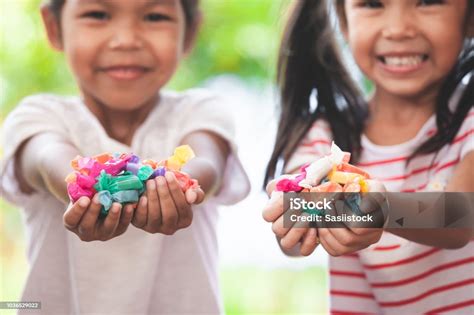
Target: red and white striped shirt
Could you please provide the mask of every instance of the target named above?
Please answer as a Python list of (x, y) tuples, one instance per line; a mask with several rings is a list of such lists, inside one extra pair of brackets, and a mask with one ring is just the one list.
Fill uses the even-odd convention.
[[(385, 232), (379, 242), (354, 254), (337, 257), (330, 257), (330, 282), (331, 314), (344, 314), (371, 313), (378, 314), (410, 314), (433, 313), (474, 314), (474, 240), (461, 249), (449, 250), (436, 248), (415, 243)], [(433, 154), (415, 157), (407, 167), (405, 163), (408, 156), (436, 130), (435, 116), (431, 117), (410, 141), (395, 146), (381, 146), (371, 143), (369, 139), (362, 135), (362, 155), (358, 166), (363, 168), (374, 178), (382, 181), (389, 191), (398, 192), (443, 191), (456, 166), (467, 153), (474, 150), (474, 112), (472, 108), (452, 143), (443, 147), (437, 155)], [(327, 121), (319, 120), (314, 125), (296, 151), (286, 168), (290, 171), (307, 162), (314, 161), (315, 157), (329, 154), (332, 137)]]

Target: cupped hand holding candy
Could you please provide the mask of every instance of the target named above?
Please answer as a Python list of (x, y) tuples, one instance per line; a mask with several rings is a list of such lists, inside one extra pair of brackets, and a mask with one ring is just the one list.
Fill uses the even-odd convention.
[[(371, 180), (368, 174), (354, 166), (348, 164), (350, 155), (342, 151), (333, 144), (330, 155), (302, 167), (302, 173), (293, 175), (287, 175), (268, 184), (267, 193), (272, 196), (263, 211), (263, 216), (265, 220), (272, 223), (272, 229), (278, 238), (281, 247), (287, 254), (299, 246), (299, 253), (304, 256), (311, 254), (320, 243), (330, 255), (337, 256), (354, 252), (367, 247), (379, 240), (382, 234), (383, 229), (379, 228), (362, 228), (341, 222), (341, 227), (334, 228), (320, 227), (311, 227), (306, 223), (295, 222), (290, 226), (283, 226), (283, 214), (289, 209), (284, 209), (283, 202), (283, 192), (298, 192), (302, 191), (313, 192), (348, 192), (353, 195), (359, 193), (361, 197), (359, 201), (359, 210), (365, 213), (373, 213), (379, 226), (382, 227), (386, 217), (384, 217), (380, 207), (384, 200), (385, 187), (379, 181)], [(380, 192), (378, 194), (364, 194), (368, 192)]]
[(142, 160), (137, 156), (129, 153), (103, 154), (92, 157), (76, 157), (71, 163), (74, 170), (66, 179), (69, 196), (73, 204), (66, 212), (64, 216), (64, 223), (67, 228), (75, 233), (82, 239), (87, 241), (96, 240), (106, 240), (124, 233), (130, 223), (139, 228), (151, 233), (161, 233), (170, 235), (178, 230), (189, 226), (192, 221), (191, 205), (201, 203), (204, 198), (204, 193), (197, 181), (181, 171), (181, 167), (194, 157), (194, 153), (188, 145), (176, 147), (174, 154), (167, 159), (159, 162), (152, 160)]
[[(304, 256), (310, 255), (316, 248), (319, 244), (318, 237), (318, 232), (315, 227), (301, 226), (300, 225), (288, 227), (283, 224), (284, 218), (284, 213), (289, 209), (284, 209), (283, 192), (275, 190), (277, 180), (272, 180), (267, 186), (267, 193), (271, 196), (263, 211), (263, 218), (268, 222), (272, 223), (272, 230), (278, 240), (279, 244), (283, 251), (290, 255), (296, 255), (300, 254)], [(298, 244), (297, 253), (293, 252)], [(296, 242), (293, 240), (297, 239)]]
[(200, 204), (204, 199), (204, 191), (199, 187), (190, 187), (184, 193), (181, 189), (174, 173), (168, 172), (163, 176), (159, 176), (146, 182), (146, 191), (139, 201), (132, 220), (134, 226), (150, 233), (162, 233), (168, 235), (172, 235), (178, 230), (188, 227), (192, 223), (193, 213), (191, 207), (192, 204)]
[(133, 215), (134, 205), (130, 204), (123, 206), (119, 203), (114, 202), (111, 207), (109, 213), (105, 219), (99, 218), (102, 206), (99, 200), (99, 195), (95, 194), (92, 199), (86, 197), (82, 197), (78, 200), (69, 206), (63, 216), (63, 223), (68, 230), (74, 233), (83, 241), (89, 242), (98, 240), (103, 241), (109, 240), (122, 234), (126, 231), (132, 219)]

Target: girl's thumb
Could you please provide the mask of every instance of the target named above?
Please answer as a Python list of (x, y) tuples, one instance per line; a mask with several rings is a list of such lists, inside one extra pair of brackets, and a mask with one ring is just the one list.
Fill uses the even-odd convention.
[(189, 204), (194, 204), (192, 203), (196, 202), (197, 198), (197, 194), (194, 190), (190, 189), (191, 190), (186, 191), (186, 198)]

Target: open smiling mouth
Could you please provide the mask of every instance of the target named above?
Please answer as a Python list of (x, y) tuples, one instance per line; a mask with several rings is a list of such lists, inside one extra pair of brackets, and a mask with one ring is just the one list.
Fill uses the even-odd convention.
[(140, 66), (117, 66), (113, 67), (109, 67), (102, 70), (111, 77), (115, 79), (122, 80), (131, 80), (139, 78), (149, 71), (150, 69)]
[(396, 56), (378, 56), (377, 59), (383, 63), (385, 65), (389, 67), (415, 67), (422, 64), (422, 63), (428, 59), (428, 55), (424, 54), (416, 54), (418, 55)]

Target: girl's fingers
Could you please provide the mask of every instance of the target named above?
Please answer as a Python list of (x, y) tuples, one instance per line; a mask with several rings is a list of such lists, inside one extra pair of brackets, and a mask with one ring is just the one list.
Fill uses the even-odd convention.
[(197, 197), (197, 192), (193, 189), (187, 189), (185, 193), (186, 202), (190, 204), (194, 204), (197, 200), (198, 196)]
[(205, 194), (203, 190), (200, 188), (194, 188), (192, 189), (188, 189), (185, 193), (185, 197), (188, 204), (199, 204), (203, 202), (205, 198)]
[(120, 218), (121, 216), (121, 212), (122, 206), (120, 203), (116, 203), (114, 202), (109, 210), (109, 211), (105, 219), (101, 225), (99, 232), (100, 234), (101, 240), (105, 240), (110, 238), (114, 233), (119, 223)]
[(98, 194), (95, 194), (86, 212), (83, 216), (79, 224), (79, 232), (84, 235), (90, 236), (94, 233), (95, 227), (97, 222), (101, 207), (101, 205), (99, 201)]
[(332, 243), (332, 247), (337, 250), (338, 250), (340, 254), (343, 254), (356, 251), (365, 248), (374, 243), (377, 242), (381, 235), (381, 229), (370, 229), (373, 231), (371, 233), (361, 236), (348, 229), (340, 228), (330, 228), (329, 231), (335, 241)]
[(270, 199), (264, 209), (262, 214), (264, 219), (268, 222), (273, 222), (277, 219), (284, 213), (283, 200), (283, 192), (273, 192)]
[(148, 180), (146, 184), (147, 188), (146, 195), (148, 204), (147, 215), (146, 229), (152, 231), (157, 231), (161, 225), (162, 221), (162, 216), (160, 204), (155, 180)]
[(268, 196), (272, 196), (271, 195), (274, 190), (276, 185), (277, 179), (275, 179), (271, 181), (267, 184), (266, 189), (266, 191), (268, 195)]
[(292, 248), (298, 244), (302, 239), (303, 237), (307, 232), (309, 228), (307, 227), (299, 227), (295, 224), (288, 232), (280, 241), (280, 244), (282, 248), (288, 250)]
[(66, 211), (63, 216), (63, 222), (66, 228), (70, 230), (77, 228), (77, 227), (88, 207), (90, 203), (90, 199), (86, 197), (82, 197), (77, 201), (68, 209)]
[[(366, 247), (365, 244), (364, 239), (356, 238), (348, 241), (348, 240), (344, 238), (348, 236), (344, 234), (345, 233), (337, 230), (345, 230), (338, 228), (334, 229), (327, 229), (327, 233), (325, 233), (324, 238), (327, 244), (334, 250), (335, 254), (331, 254), (334, 256), (338, 256), (354, 252), (362, 248)], [(321, 235), (321, 242), (323, 237)], [(344, 239), (342, 242), (339, 240)], [(337, 235), (337, 238), (333, 235)]]
[(194, 204), (199, 204), (203, 202), (205, 198), (205, 194), (203, 190), (201, 188), (197, 188), (193, 191), (196, 193), (196, 198), (194, 202)]
[(330, 233), (327, 228), (319, 228), (318, 231), (319, 239), (320, 243), (324, 248), (327, 252), (329, 254), (333, 256), (337, 256), (339, 255), (337, 251), (333, 248), (332, 243), (334, 242), (333, 237)]
[(162, 232), (165, 234), (173, 234), (177, 228), (178, 218), (179, 220), (178, 212), (175, 205), (174, 201), (171, 196), (166, 179), (162, 176), (158, 176), (156, 179), (158, 188), (158, 192), (161, 209), (162, 215)]
[(133, 215), (134, 209), (133, 205), (129, 204), (128, 204), (123, 207), (123, 208), (118, 225), (114, 233), (114, 235), (119, 235), (124, 233), (127, 229), (132, 219)]
[(138, 205), (133, 215), (132, 224), (138, 228), (141, 228), (145, 226), (147, 222), (147, 207), (148, 203), (147, 198), (146, 196), (142, 196), (139, 200)]
[(319, 240), (317, 230), (316, 228), (309, 228), (309, 229), (305, 235), (303, 236), (303, 240), (300, 247), (300, 252), (303, 256), (307, 256), (314, 252), (314, 251), (319, 244)]
[(272, 230), (275, 235), (280, 238), (283, 238), (288, 232), (292, 227), (295, 224), (291, 222), (285, 222), (285, 225), (284, 222), (284, 216), (281, 216), (273, 222), (272, 226)]
[(345, 247), (356, 247), (362, 241), (361, 237), (358, 236), (350, 230), (346, 228), (329, 228), (328, 230), (329, 232), (334, 238), (338, 243)]
[(171, 195), (173, 201), (178, 213), (178, 219), (177, 228), (183, 228), (187, 227), (191, 224), (193, 215), (191, 207), (186, 200), (185, 194), (184, 194), (179, 186), (173, 173), (168, 171), (165, 176)]

